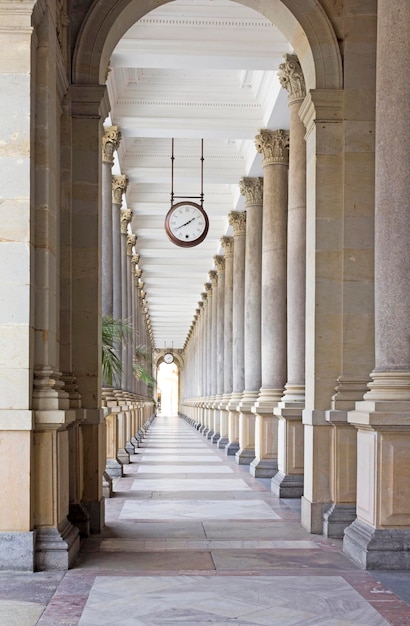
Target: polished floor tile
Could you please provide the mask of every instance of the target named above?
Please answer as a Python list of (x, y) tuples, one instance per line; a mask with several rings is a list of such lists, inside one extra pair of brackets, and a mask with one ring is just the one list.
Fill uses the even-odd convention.
[(340, 577), (327, 578), (314, 576), (308, 578), (284, 577), (274, 579), (263, 577), (224, 577), (222, 581), (213, 577), (196, 576), (128, 578), (127, 577), (97, 577), (78, 626), (110, 626), (114, 624), (144, 625), (187, 624), (194, 625), (208, 623), (220, 626), (227, 624), (249, 625), (308, 626), (316, 625), (331, 626), (385, 626), (389, 624), (353, 588)]
[[(374, 573), (362, 572), (342, 554), (340, 542), (307, 533), (300, 524), (300, 500), (280, 500), (270, 490), (270, 480), (251, 478), (247, 466), (239, 466), (182, 419), (158, 417), (128, 465), (124, 465), (124, 477), (115, 479), (113, 497), (105, 501), (106, 524), (101, 535), (91, 535), (82, 541), (82, 549), (71, 570), (57, 574), (37, 573), (25, 578), (0, 574), (0, 626), (199, 626), (203, 624), (253, 626), (410, 626), (410, 607), (374, 577)], [(410, 573), (402, 572), (401, 589), (410, 581)]]
[(180, 464), (170, 465), (165, 464), (161, 465), (142, 465), (137, 469), (138, 474), (147, 473), (164, 475), (175, 474), (233, 474), (233, 469), (224, 465), (220, 466), (215, 466), (207, 465), (209, 466), (185, 465), (178, 465)]
[(141, 501), (126, 500), (120, 514), (120, 519), (141, 519), (162, 520), (166, 519), (179, 520), (196, 519), (207, 520), (211, 519), (226, 520), (251, 520), (268, 519), (273, 520), (281, 518), (263, 500), (241, 501), (227, 500), (198, 500), (146, 501)]
[(217, 491), (251, 491), (250, 487), (240, 478), (230, 479), (224, 478), (217, 481), (213, 479), (159, 478), (149, 479), (143, 478), (139, 478), (132, 483), (131, 490), (140, 491), (187, 491), (194, 492), (206, 491), (210, 492)]

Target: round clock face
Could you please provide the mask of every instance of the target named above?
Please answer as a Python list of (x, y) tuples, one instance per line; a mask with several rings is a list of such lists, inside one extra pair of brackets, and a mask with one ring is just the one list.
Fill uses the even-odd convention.
[(203, 241), (207, 234), (209, 226), (208, 216), (201, 206), (193, 202), (180, 202), (172, 206), (168, 212), (165, 221), (165, 229), (170, 240), (175, 244), (182, 247), (192, 247), (197, 245)]
[(169, 364), (173, 362), (174, 361), (174, 357), (173, 357), (172, 353), (167, 353), (164, 355), (164, 359), (165, 363)]

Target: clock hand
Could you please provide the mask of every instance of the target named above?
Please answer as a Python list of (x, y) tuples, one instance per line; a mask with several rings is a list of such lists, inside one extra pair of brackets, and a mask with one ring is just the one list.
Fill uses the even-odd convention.
[(192, 218), (187, 222), (173, 229), (176, 230), (177, 230), (189, 224), (197, 218), (195, 217)]

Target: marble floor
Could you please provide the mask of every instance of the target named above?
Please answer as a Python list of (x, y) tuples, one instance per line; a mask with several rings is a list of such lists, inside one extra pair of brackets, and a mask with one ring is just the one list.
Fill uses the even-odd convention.
[(270, 492), (270, 480), (251, 478), (247, 466), (239, 465), (181, 418), (157, 417), (143, 442), (124, 469), (124, 476), (116, 480), (113, 497), (106, 501), (106, 526), (103, 534), (86, 539), (72, 569), (67, 572), (43, 572), (28, 574), (0, 572), (0, 626), (77, 626), (198, 625), (339, 626), (410, 626), (410, 572), (363, 572), (342, 554), (340, 541), (308, 534), (301, 527), (298, 500), (280, 500)]

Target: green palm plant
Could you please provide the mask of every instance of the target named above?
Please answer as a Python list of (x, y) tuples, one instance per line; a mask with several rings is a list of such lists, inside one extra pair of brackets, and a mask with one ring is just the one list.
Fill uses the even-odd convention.
[(140, 380), (150, 387), (153, 387), (155, 383), (155, 380), (149, 372), (147, 368), (147, 361), (149, 361), (151, 356), (151, 351), (147, 346), (143, 345), (138, 345), (135, 350), (134, 356), (133, 369), (133, 373), (139, 381)]
[(132, 327), (127, 321), (114, 319), (109, 316), (102, 316), (102, 372), (105, 384), (111, 386), (119, 380), (123, 371), (123, 367), (120, 356), (118, 354), (119, 347), (123, 344), (130, 338), (132, 331)]

